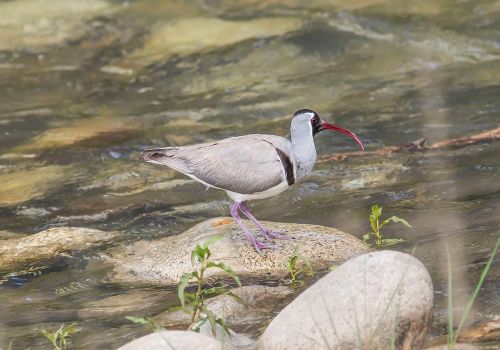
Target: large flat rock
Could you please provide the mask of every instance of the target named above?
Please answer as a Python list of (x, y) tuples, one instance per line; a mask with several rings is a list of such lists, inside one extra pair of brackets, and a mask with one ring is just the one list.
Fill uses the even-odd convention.
[[(110, 249), (102, 254), (103, 260), (115, 266), (109, 278), (111, 282), (173, 285), (177, 283), (182, 274), (193, 270), (191, 263), (191, 251), (197, 245), (214, 236), (224, 237), (211, 245), (212, 260), (223, 262), (232, 267), (240, 277), (262, 277), (281, 278), (287, 274), (285, 263), (297, 246), (300, 253), (308, 258), (316, 269), (325, 268), (333, 264), (339, 264), (353, 257), (368, 252), (369, 248), (353, 236), (333, 228), (315, 225), (284, 223), (264, 222), (265, 225), (275, 231), (284, 233), (289, 238), (275, 241), (282, 247), (272, 250), (266, 250), (263, 256), (257, 253), (249, 244), (240, 229), (231, 218), (220, 217), (205, 221), (178, 235), (150, 241), (144, 240)], [(209, 269), (206, 277), (212, 277), (221, 273), (216, 269)]]
[(21, 238), (2, 240), (0, 246), (0, 270), (5, 271), (13, 270), (20, 267), (42, 261), (53, 259), (65, 254), (75, 251), (82, 251), (98, 247), (111, 241), (117, 236), (117, 232), (108, 232), (99, 230), (80, 227), (55, 227), (27, 236)]

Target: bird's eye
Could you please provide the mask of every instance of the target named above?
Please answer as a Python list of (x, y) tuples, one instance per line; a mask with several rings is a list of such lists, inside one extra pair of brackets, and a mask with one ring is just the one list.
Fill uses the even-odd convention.
[(316, 126), (319, 122), (319, 118), (318, 116), (314, 116), (311, 120), (311, 122), (312, 126)]

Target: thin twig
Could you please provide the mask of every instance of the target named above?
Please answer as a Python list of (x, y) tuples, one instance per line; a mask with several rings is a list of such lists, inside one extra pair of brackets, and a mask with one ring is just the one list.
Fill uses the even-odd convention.
[(324, 155), (319, 157), (318, 162), (341, 161), (351, 158), (377, 155), (382, 156), (396, 153), (409, 152), (407, 153), (434, 151), (449, 148), (459, 148), (481, 143), (500, 141), (500, 127), (488, 130), (474, 135), (450, 139), (441, 141), (428, 145), (426, 139), (422, 138), (399, 146), (389, 146), (374, 150), (349, 152)]

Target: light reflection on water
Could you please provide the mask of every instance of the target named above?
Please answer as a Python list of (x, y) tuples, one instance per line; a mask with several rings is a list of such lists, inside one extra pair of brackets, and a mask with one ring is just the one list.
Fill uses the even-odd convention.
[[(0, 230), (28, 234), (53, 226), (81, 226), (121, 231), (120, 242), (176, 234), (205, 219), (228, 214), (225, 194), (213, 190), (201, 191), (201, 186), (172, 171), (136, 162), (139, 151), (149, 146), (182, 145), (248, 133), (273, 133), (287, 136), (291, 113), (300, 108), (311, 108), (359, 134), (369, 148), (405, 143), (425, 136), (432, 142), (498, 127), (500, 82), (498, 34), (500, 27), (495, 1), (470, 2), (430, 1), (402, 5), (398, 2), (366, 0), (326, 2), (314, 1), (306, 7), (300, 2), (248, 1), (248, 6), (225, 1), (168, 3), (156, 1), (125, 2), (86, 1), (76, 18), (61, 1), (55, 14), (36, 8), (36, 2), (0, 2), (0, 24), (6, 31), (0, 38), (0, 79), (4, 91), (0, 96), (0, 177), (5, 186), (0, 196)], [(444, 241), (450, 244), (457, 288), (457, 316), (474, 286), (497, 234), (500, 220), (498, 144), (493, 143), (433, 153), (403, 154), (320, 163), (310, 177), (280, 196), (252, 204), (261, 219), (333, 226), (360, 237), (368, 230), (368, 210), (372, 203), (382, 204), (388, 214), (401, 216), (414, 225), (411, 230), (388, 226), (386, 235), (408, 240), (394, 249), (414, 252), (432, 272), (437, 300), (434, 334), (443, 334), (446, 314), (446, 279)], [(75, 348), (112, 348), (144, 333), (144, 329), (127, 323), (123, 315), (98, 319), (81, 313), (91, 302), (128, 291), (131, 287), (102, 283), (106, 270), (86, 270), (86, 263), (94, 258), (92, 253), (65, 261), (38, 276), (21, 276), (1, 286), (2, 317), (0, 347), (14, 337), (19, 344), (43, 348), (45, 343), (34, 330), (78, 320), (83, 331), (75, 340)], [(499, 268), (495, 265), (473, 312), (472, 319), (483, 319), (499, 314), (498, 282)], [(347, 138), (318, 135), (317, 146), (320, 154), (353, 150), (354, 145)], [(250, 23), (244, 36), (220, 36), (217, 42), (198, 33), (222, 33), (237, 20)], [(178, 34), (182, 44), (174, 44), (155, 34), (168, 32), (172, 19), (190, 29)], [(169, 305), (175, 305), (175, 296), (167, 291)], [(162, 306), (154, 306), (149, 314), (161, 311)]]

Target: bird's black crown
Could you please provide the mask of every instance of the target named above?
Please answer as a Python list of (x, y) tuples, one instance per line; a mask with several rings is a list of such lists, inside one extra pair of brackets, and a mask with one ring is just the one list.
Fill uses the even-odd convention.
[(293, 118), (294, 117), (301, 114), (310, 113), (314, 114), (314, 116), (318, 116), (317, 113), (312, 110), (308, 109), (301, 109), (297, 111), (293, 114)]

